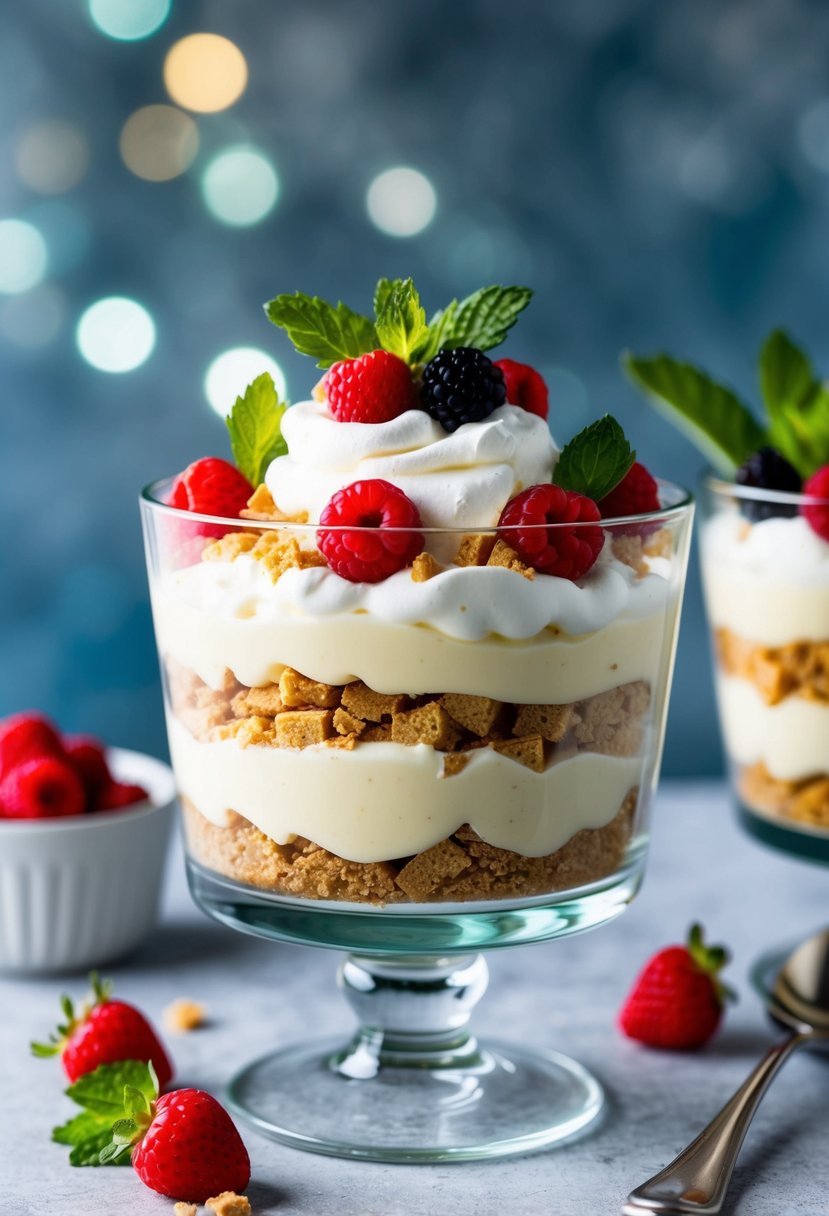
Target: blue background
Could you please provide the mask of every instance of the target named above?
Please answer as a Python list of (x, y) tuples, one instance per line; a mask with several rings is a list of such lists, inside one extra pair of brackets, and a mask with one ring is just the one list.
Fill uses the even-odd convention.
[[(83, 0), (30, 0), (0, 13), (0, 217), (25, 219), (41, 228), (50, 254), (46, 283), (25, 295), (0, 295), (1, 502), (0, 713), (38, 705), (65, 726), (163, 755), (165, 746), (136, 502), (139, 486), (206, 453), (227, 454), (223, 425), (204, 399), (204, 372), (218, 353), (234, 346), (259, 346), (280, 361), (293, 400), (306, 396), (317, 374), (264, 319), (260, 304), (278, 292), (300, 289), (367, 308), (376, 277), (413, 275), (430, 310), (487, 282), (527, 282), (538, 294), (502, 353), (537, 364), (551, 383), (551, 425), (560, 442), (604, 410), (619, 415), (648, 466), (665, 476), (693, 484), (702, 462), (696, 451), (644, 405), (619, 373), (619, 351), (667, 349), (703, 363), (755, 400), (754, 358), (763, 334), (784, 322), (821, 358), (827, 311), (829, 172), (829, 10), (815, 0), (561, 0), (557, 2), (325, 0), (179, 0), (160, 29), (140, 41), (116, 41), (96, 27)], [(196, 115), (202, 146), (190, 170), (166, 184), (143, 181), (128, 170), (117, 151), (122, 124), (141, 105), (168, 102), (161, 74), (165, 54), (178, 37), (207, 30), (233, 39), (249, 61), (250, 82), (240, 101), (222, 114)], [(669, 773), (714, 773), (721, 764), (698, 580), (693, 568), (684, 617), (665, 764)], [(225, 145), (248, 141), (268, 155), (282, 185), (277, 205), (260, 224), (234, 229), (210, 216), (199, 189), (205, 163)], [(133, 296), (149, 310), (158, 328), (155, 350), (142, 366), (120, 376), (97, 371), (80, 357), (75, 337), (76, 322), (87, 305), (108, 294)], [(18, 148), (30, 124), (57, 117), (73, 122), (89, 142), (90, 167), (71, 191), (49, 198), (26, 186), (17, 169)], [(379, 232), (366, 213), (366, 186), (382, 170), (403, 163), (427, 175), (438, 195), (434, 222), (404, 240)]]

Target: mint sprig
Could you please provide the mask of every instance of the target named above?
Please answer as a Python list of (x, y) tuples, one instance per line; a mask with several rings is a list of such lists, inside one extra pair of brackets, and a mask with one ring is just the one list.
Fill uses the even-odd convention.
[(771, 333), (761, 349), (759, 365), (761, 391), (769, 421), (767, 442), (778, 450), (804, 478), (829, 461), (829, 392), (824, 384), (816, 377), (809, 356), (783, 331), (779, 329)]
[(105, 1160), (101, 1156), (113, 1139), (113, 1127), (125, 1114), (125, 1110), (149, 1113), (158, 1093), (158, 1082), (152, 1065), (141, 1061), (130, 1060), (101, 1066), (79, 1078), (65, 1092), (82, 1110), (67, 1122), (53, 1129), (52, 1141), (71, 1147), (69, 1159), (72, 1166), (97, 1166), (103, 1164), (129, 1164), (129, 1153), (112, 1154)]
[(411, 278), (404, 280), (380, 280), (375, 291), (376, 331), (381, 347), (410, 364), (413, 360), (414, 352), (422, 345), (428, 333), (425, 311), (420, 302), (419, 295)]
[(285, 403), (280, 401), (273, 379), (269, 373), (263, 373), (247, 386), (243, 397), (238, 397), (226, 419), (233, 454), (236, 465), (252, 485), (259, 486), (270, 462), (278, 456), (287, 453), (287, 445), (281, 433), (281, 421), (287, 407)]
[(266, 314), (274, 324), (285, 331), (299, 352), (316, 357), (319, 368), (327, 368), (337, 361), (357, 357), (378, 348), (378, 339), (374, 324), (369, 318), (357, 313), (341, 302), (334, 306), (317, 297), (311, 297), (298, 293), (278, 295), (265, 305)]
[(445, 308), (432, 317), (423, 341), (415, 353), (418, 361), (426, 362), (441, 350), (465, 345), (486, 351), (500, 344), (530, 301), (533, 293), (531, 289), (518, 286), (492, 286), (481, 289), (459, 302), (455, 299)]
[(623, 356), (623, 366), (634, 383), (643, 390), (657, 409), (664, 413), (697, 444), (720, 471), (729, 475), (766, 441), (766, 434), (749, 409), (730, 388), (718, 383), (701, 370), (663, 354), (652, 358), (643, 358), (627, 353)]
[(552, 480), (563, 489), (571, 490), (597, 501), (601, 500), (615, 488), (628, 472), (635, 460), (635, 456), (621, 426), (615, 418), (607, 414), (579, 432), (561, 451)]

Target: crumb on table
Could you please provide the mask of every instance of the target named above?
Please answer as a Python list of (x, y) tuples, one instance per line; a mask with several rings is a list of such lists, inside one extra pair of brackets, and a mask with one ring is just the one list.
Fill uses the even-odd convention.
[[(176, 1032), (188, 1032), (203, 1026), (207, 1020), (205, 1005), (187, 998), (179, 998), (173, 1002), (164, 1010), (163, 1017), (164, 1025), (168, 1030)], [(190, 1214), (177, 1213), (177, 1216), (190, 1216)]]
[(210, 1209), (218, 1216), (251, 1216), (252, 1211), (250, 1203), (246, 1196), (241, 1196), (231, 1191), (226, 1191), (217, 1196), (206, 1200), (206, 1207)]

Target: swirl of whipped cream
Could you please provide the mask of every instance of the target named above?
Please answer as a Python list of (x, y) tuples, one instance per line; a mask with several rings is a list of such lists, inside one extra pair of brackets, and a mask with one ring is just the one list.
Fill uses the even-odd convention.
[(272, 462), (266, 474), (266, 483), (279, 509), (291, 515), (307, 512), (309, 522), (317, 522), (323, 508), (337, 490), (359, 479), (382, 478), (401, 488), (415, 504), (426, 527), (480, 528), (495, 525), (506, 502), (523, 488), (550, 480), (558, 453), (545, 421), (517, 406), (501, 405), (484, 421), (465, 424), (449, 435), (427, 412), (414, 408), (385, 423), (342, 423), (333, 418), (323, 403), (309, 401), (296, 404), (285, 413), (281, 429), (290, 451)]

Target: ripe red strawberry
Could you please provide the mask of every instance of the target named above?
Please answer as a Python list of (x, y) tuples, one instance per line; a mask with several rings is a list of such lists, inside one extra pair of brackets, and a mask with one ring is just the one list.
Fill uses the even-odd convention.
[(87, 796), (91, 801), (112, 779), (109, 770), (104, 749), (100, 742), (92, 737), (67, 735), (62, 739), (66, 756), (83, 783)]
[(825, 540), (829, 542), (829, 464), (821, 468), (806, 481), (803, 487), (803, 494), (808, 497), (825, 500), (821, 503), (803, 504), (800, 509), (803, 515), (813, 530)]
[(549, 407), (549, 394), (547, 386), (541, 375), (532, 366), (510, 359), (496, 360), (494, 365), (502, 370), (506, 387), (506, 399), (508, 403), (519, 406), (543, 419), (547, 419)]
[(182, 510), (236, 519), (253, 492), (253, 487), (236, 467), (219, 458), (207, 457), (190, 464), (176, 479), (170, 497), (170, 505)]
[(334, 363), (323, 380), (330, 411), (339, 422), (378, 423), (389, 421), (408, 409), (416, 407), (417, 403), (411, 371), (403, 360), (384, 350), (376, 350), (360, 357)]
[(688, 1050), (701, 1047), (714, 1033), (721, 1020), (725, 999), (733, 999), (733, 994), (718, 980), (718, 974), (730, 959), (724, 947), (711, 947), (704, 945), (702, 927), (696, 924), (691, 927), (687, 946), (672, 946), (658, 952), (647, 964), (639, 976), (620, 1013), (619, 1025), (626, 1035), (650, 1046), (676, 1050)]
[(0, 780), (12, 769), (31, 758), (49, 755), (59, 757), (63, 755), (63, 746), (59, 735), (52, 723), (46, 717), (34, 712), (24, 712), (7, 717), (0, 725)]
[(109, 811), (121, 809), (134, 805), (147, 799), (148, 795), (147, 790), (137, 784), (123, 783), (110, 779), (98, 792), (94, 804), (94, 811)]
[(603, 546), (605, 534), (597, 523), (600, 519), (598, 507), (591, 499), (555, 485), (545, 483), (530, 488), (518, 494), (505, 505), (497, 526), (504, 529), (503, 538), (518, 554), (522, 560), (540, 572), (575, 581), (583, 577), (594, 564)]
[(198, 1204), (225, 1191), (243, 1192), (250, 1179), (250, 1163), (248, 1153), (231, 1118), (220, 1104), (206, 1092), (190, 1088), (177, 1090), (159, 1097), (157, 1082), (150, 1069), (155, 1091), (154, 1098), (128, 1085), (124, 1092), (124, 1117), (115, 1122), (112, 1129), (112, 1141), (101, 1153), (101, 1164), (113, 1163), (131, 1150), (132, 1166), (146, 1186), (167, 1197)]
[[(343, 578), (353, 582), (379, 582), (407, 566), (423, 548), (423, 536), (418, 530), (422, 525), (417, 506), (398, 488), (384, 479), (368, 479), (350, 484), (335, 493), (320, 515), (320, 525), (329, 525), (331, 530), (320, 528), (317, 535), (318, 545), (332, 570)], [(367, 531), (344, 531), (343, 526), (365, 529)]]
[(642, 514), (658, 510), (660, 506), (657, 482), (641, 463), (635, 461), (625, 476), (612, 491), (599, 501), (598, 505), (603, 519)]
[(54, 818), (82, 814), (86, 807), (86, 794), (79, 776), (68, 761), (51, 755), (40, 755), (20, 763), (9, 771), (0, 783), (0, 814), (6, 818), (27, 819)]
[(76, 1015), (71, 1000), (64, 995), (61, 1004), (66, 1021), (46, 1044), (31, 1043), (32, 1053), (40, 1057), (60, 1055), (66, 1075), (72, 1081), (104, 1064), (127, 1060), (152, 1062), (161, 1087), (167, 1085), (172, 1078), (172, 1069), (168, 1056), (149, 1022), (137, 1008), (125, 1002), (110, 999), (111, 986), (92, 973), (93, 999)]

